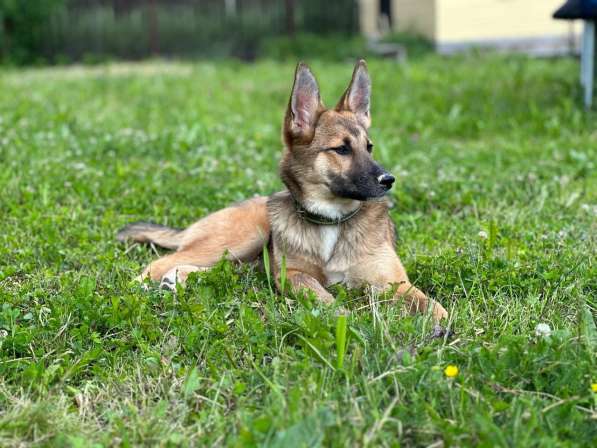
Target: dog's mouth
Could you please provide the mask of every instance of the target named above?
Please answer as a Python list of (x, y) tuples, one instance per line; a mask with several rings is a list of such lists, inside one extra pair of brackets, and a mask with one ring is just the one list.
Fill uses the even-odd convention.
[(366, 191), (353, 190), (335, 189), (332, 190), (335, 196), (345, 199), (349, 199), (361, 201), (365, 201), (373, 199), (377, 199), (383, 197), (391, 190), (388, 188), (377, 187), (374, 192), (370, 190)]

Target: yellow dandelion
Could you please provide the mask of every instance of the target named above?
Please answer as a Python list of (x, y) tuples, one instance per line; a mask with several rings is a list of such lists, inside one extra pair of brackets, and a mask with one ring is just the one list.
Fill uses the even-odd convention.
[(591, 390), (596, 393), (597, 393), (597, 383), (592, 383), (591, 386)]
[(458, 375), (459, 371), (458, 367), (454, 365), (448, 365), (444, 370), (444, 375), (445, 373), (446, 377), (451, 378), (455, 377)]

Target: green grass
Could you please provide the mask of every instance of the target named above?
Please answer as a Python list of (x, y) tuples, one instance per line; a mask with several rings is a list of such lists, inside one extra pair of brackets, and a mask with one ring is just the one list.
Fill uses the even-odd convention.
[[(272, 294), (266, 273), (254, 267), (221, 263), (212, 271), (191, 278), (189, 287), (175, 295), (155, 289), (145, 293), (130, 281), (156, 254), (146, 246), (122, 247), (115, 242), (114, 232), (127, 222), (144, 218), (179, 227), (242, 198), (279, 191), (280, 126), (294, 67), (289, 63), (152, 63), (89, 68), (3, 69), (0, 77), (0, 446), (85, 446), (182, 445), (355, 446), (543, 446), (591, 446), (597, 436), (596, 354), (596, 180), (597, 116), (580, 110), (576, 61), (473, 55), (447, 59), (428, 55), (403, 66), (377, 60), (369, 64), (374, 83), (372, 138), (377, 159), (400, 179), (391, 194), (398, 231), (397, 249), (414, 283), (449, 308), (454, 337), (431, 339), (432, 323), (425, 317), (404, 316), (399, 308), (361, 291), (335, 290), (340, 302), (352, 312), (345, 322), (314, 301)], [(351, 63), (313, 63), (327, 105), (335, 102), (350, 79)], [(554, 332), (548, 338), (534, 334), (538, 323), (548, 323)], [(453, 380), (443, 374), (448, 363), (460, 368)]]

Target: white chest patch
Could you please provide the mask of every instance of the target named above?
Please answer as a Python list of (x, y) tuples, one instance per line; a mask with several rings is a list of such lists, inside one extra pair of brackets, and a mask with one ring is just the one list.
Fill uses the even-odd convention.
[(331, 257), (338, 240), (339, 236), (339, 226), (333, 225), (324, 225), (320, 227), (321, 245), (319, 249), (319, 254), (322, 260), (325, 262), (329, 261)]

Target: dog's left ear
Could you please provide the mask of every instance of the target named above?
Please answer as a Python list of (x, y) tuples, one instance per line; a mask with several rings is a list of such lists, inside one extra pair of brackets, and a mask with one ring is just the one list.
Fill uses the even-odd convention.
[(347, 110), (353, 112), (364, 127), (368, 128), (371, 122), (370, 113), (371, 82), (365, 60), (359, 60), (355, 66), (350, 84), (337, 105), (336, 110), (340, 111)]

